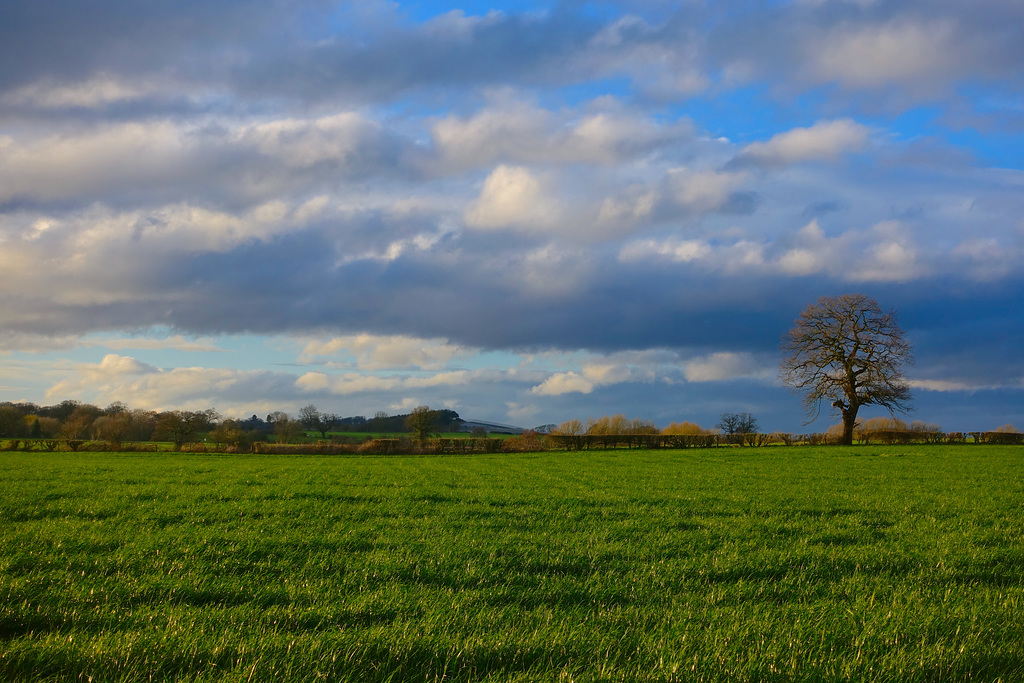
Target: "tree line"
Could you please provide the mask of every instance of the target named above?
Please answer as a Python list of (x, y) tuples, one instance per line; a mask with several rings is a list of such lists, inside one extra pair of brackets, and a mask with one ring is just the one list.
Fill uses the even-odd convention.
[(394, 433), (414, 433), (421, 440), (432, 434), (456, 430), (462, 421), (457, 412), (450, 410), (431, 410), (424, 405), (407, 414), (391, 415), (381, 412), (368, 419), (362, 416), (346, 417), (322, 411), (312, 404), (303, 407), (295, 418), (282, 411), (272, 412), (264, 418), (254, 415), (245, 419), (224, 418), (213, 408), (198, 411), (172, 410), (159, 412), (130, 408), (122, 402), (114, 402), (104, 408), (72, 400), (66, 400), (56, 405), (42, 406), (32, 403), (0, 403), (0, 439), (32, 439), (41, 450), (55, 450), (61, 446), (78, 451), (87, 441), (99, 441), (115, 449), (126, 443), (158, 441), (171, 443), (176, 450), (199, 439), (237, 447), (270, 440), (280, 444), (291, 444), (305, 439), (310, 432), (326, 440), (331, 432)]

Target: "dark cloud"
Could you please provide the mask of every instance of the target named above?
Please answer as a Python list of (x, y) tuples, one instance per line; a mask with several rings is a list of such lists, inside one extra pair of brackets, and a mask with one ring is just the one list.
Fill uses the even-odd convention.
[(2, 4), (0, 17), (0, 87), (9, 88), (43, 79), (51, 79), (58, 83), (85, 78), (98, 71), (125, 74), (186, 70), (202, 64), (203, 71), (215, 65), (215, 58), (230, 56), (233, 46), (254, 44), (280, 34), (295, 24), (294, 9), (276, 0), (258, 0), (244, 5), (225, 1), (114, 0), (86, 3), (63, 0), (16, 0)]

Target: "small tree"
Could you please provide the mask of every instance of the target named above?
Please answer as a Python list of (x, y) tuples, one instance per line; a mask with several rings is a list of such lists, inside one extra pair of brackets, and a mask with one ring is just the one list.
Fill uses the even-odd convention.
[(806, 307), (782, 342), (782, 350), (788, 354), (781, 363), (779, 379), (786, 385), (804, 395), (803, 402), (811, 421), (819, 416), (821, 401), (827, 401), (843, 416), (842, 444), (852, 445), (858, 410), (865, 405), (877, 405), (887, 408), (891, 414), (907, 411), (910, 400), (910, 388), (902, 372), (903, 366), (912, 363), (912, 348), (897, 323), (895, 311), (883, 312), (875, 300), (862, 294), (849, 294), (837, 297), (824, 297)]
[(161, 414), (157, 419), (154, 432), (154, 438), (171, 441), (176, 451), (181, 450), (185, 443), (191, 442), (199, 432), (209, 430), (217, 416), (216, 410), (210, 409), (206, 411), (171, 411)]
[(126, 440), (130, 432), (130, 413), (126, 412), (108, 413), (100, 416), (92, 423), (92, 431), (95, 437), (105, 441), (115, 448), (119, 448), (122, 443)]
[(662, 430), (662, 433), (668, 435), (697, 435), (704, 434), (705, 430), (695, 423), (687, 421), (681, 422), (672, 422)]
[(62, 424), (61, 431), (62, 440), (71, 450), (76, 451), (84, 444), (92, 421), (86, 414), (74, 414)]
[(272, 424), (276, 442), (282, 444), (289, 444), (295, 442), (303, 432), (303, 423), (299, 420), (293, 419), (285, 413), (280, 411), (277, 411), (268, 415), (268, 421)]
[(563, 422), (550, 433), (557, 438), (562, 437), (558, 440), (567, 448), (575, 450), (581, 450), (586, 442), (586, 438), (584, 435), (586, 430), (582, 422), (576, 418)]
[(410, 413), (406, 419), (406, 426), (409, 431), (415, 434), (421, 445), (425, 444), (430, 435), (434, 430), (434, 423), (436, 416), (435, 411), (431, 411), (428, 406), (419, 406)]
[(716, 426), (725, 434), (734, 435), (741, 434), (756, 433), (758, 430), (758, 420), (750, 413), (725, 413), (721, 415), (720, 421)]
[(327, 434), (338, 422), (340, 418), (336, 414), (322, 413), (315, 405), (311, 404), (300, 409), (299, 419), (306, 428), (320, 433), (322, 439), (327, 439)]

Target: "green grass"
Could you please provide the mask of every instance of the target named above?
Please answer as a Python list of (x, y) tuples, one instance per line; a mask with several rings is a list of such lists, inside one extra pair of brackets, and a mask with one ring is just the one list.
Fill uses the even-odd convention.
[(145, 454), (0, 453), (0, 680), (11, 681), (968, 681), (1024, 681), (1024, 449), (1009, 447), (870, 447), (478, 456), (359, 458)]

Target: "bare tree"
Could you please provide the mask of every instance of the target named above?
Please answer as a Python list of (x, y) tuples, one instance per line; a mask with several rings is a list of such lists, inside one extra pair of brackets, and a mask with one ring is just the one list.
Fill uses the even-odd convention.
[(781, 381), (793, 390), (804, 394), (803, 402), (811, 421), (819, 415), (822, 401), (828, 401), (842, 415), (843, 427), (841, 443), (851, 445), (858, 412), (863, 405), (879, 405), (889, 410), (890, 414), (907, 411), (911, 397), (909, 385), (903, 375), (902, 367), (913, 362), (912, 348), (898, 325), (895, 311), (883, 312), (875, 299), (862, 294), (848, 294), (837, 297), (823, 297), (802, 312), (782, 342), (782, 350), (788, 354), (782, 361), (779, 374)]
[(301, 420), (293, 419), (286, 413), (279, 411), (275, 411), (267, 416), (267, 422), (272, 423), (276, 442), (283, 444), (289, 444), (294, 442), (303, 432), (304, 423)]
[(326, 413), (322, 413), (315, 405), (311, 404), (300, 409), (299, 415), (299, 419), (306, 428), (320, 433), (322, 439), (327, 439), (327, 433), (334, 428), (340, 419), (338, 415)]
[(758, 432), (758, 420), (750, 413), (723, 413), (720, 418), (720, 422), (715, 426), (723, 431), (723, 433), (731, 435), (754, 433)]

